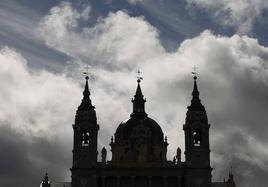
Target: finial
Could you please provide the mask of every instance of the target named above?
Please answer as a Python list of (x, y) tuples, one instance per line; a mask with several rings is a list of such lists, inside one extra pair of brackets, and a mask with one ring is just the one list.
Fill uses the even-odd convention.
[(50, 183), (48, 176), (48, 174), (46, 170), (45, 176), (42, 182), (42, 187), (48, 187)]
[(85, 79), (88, 80), (89, 78), (89, 69), (91, 68), (90, 65), (87, 65), (84, 72), (82, 73), (86, 76)]
[(137, 82), (140, 83), (141, 81), (142, 79), (143, 81), (143, 77), (141, 76), (142, 72), (141, 73), (140, 68), (138, 68), (137, 75)]
[(46, 183), (48, 180), (48, 173), (46, 171), (45, 178)]
[(229, 179), (227, 180), (227, 184), (228, 184), (233, 187), (237, 187), (236, 186), (234, 178), (232, 165), (230, 166)]
[(198, 73), (197, 72), (198, 67), (194, 65), (192, 74), (194, 75), (194, 78), (196, 81)]
[(230, 167), (230, 171), (229, 176), (232, 176), (233, 174), (233, 168), (231, 164)]
[(45, 181), (48, 181), (48, 168), (46, 168), (45, 176), (44, 180), (45, 178)]

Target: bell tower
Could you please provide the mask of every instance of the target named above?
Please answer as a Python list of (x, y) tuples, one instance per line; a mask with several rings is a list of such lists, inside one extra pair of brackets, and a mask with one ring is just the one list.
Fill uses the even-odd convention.
[(185, 133), (185, 157), (187, 166), (194, 169), (190, 172), (188, 178), (191, 180), (188, 180), (189, 186), (194, 187), (209, 187), (211, 184), (211, 175), (210, 156), (209, 133), (210, 123), (209, 125), (205, 108), (202, 104), (199, 97), (199, 92), (197, 86), (197, 77), (195, 74), (194, 79), (194, 87), (192, 93), (192, 98), (190, 107), (188, 105), (188, 110), (186, 116), (186, 120), (183, 129)]
[(95, 108), (91, 103), (90, 94), (88, 86), (88, 81), (89, 77), (86, 75), (86, 81), (85, 88), (83, 94), (83, 98), (81, 103), (77, 110), (75, 118), (75, 123), (73, 126), (74, 133), (73, 156), (73, 165), (71, 169), (72, 173), (72, 186), (79, 187), (84, 187), (95, 186), (96, 180), (95, 176), (96, 174), (97, 158), (98, 154), (97, 147), (97, 142), (99, 126), (97, 123)]

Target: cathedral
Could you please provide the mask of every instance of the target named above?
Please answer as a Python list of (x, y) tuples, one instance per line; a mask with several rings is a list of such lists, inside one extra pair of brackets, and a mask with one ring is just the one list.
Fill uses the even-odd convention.
[(230, 172), (229, 177), (226, 181), (220, 182), (212, 182), (212, 168), (210, 162), (210, 151), (209, 132), (210, 126), (205, 108), (201, 102), (197, 85), (197, 77), (194, 75), (194, 84), (192, 94), (192, 99), (187, 111), (185, 122), (183, 129), (185, 136), (185, 161), (181, 161), (181, 149), (177, 148), (177, 153), (173, 160), (167, 160), (167, 151), (168, 143), (159, 124), (153, 119), (149, 117), (145, 109), (145, 101), (141, 87), (141, 77), (138, 78), (136, 92), (132, 100), (133, 110), (128, 119), (119, 124), (114, 135), (111, 139), (110, 148), (112, 155), (111, 160), (107, 160), (107, 151), (105, 147), (98, 151), (98, 133), (101, 127), (98, 125), (96, 112), (91, 100), (87, 75), (82, 101), (77, 110), (73, 127), (73, 161), (71, 169), (71, 182), (67, 183), (63, 182), (59, 183), (50, 182), (47, 173), (41, 184), (41, 187), (236, 187), (232, 172)]

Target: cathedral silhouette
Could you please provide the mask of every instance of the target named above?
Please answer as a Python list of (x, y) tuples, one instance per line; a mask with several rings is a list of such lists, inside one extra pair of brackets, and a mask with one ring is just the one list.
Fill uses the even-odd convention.
[[(136, 92), (132, 100), (133, 108), (130, 118), (122, 122), (118, 127), (110, 144), (112, 155), (112, 159), (107, 162), (107, 151), (105, 147), (98, 153), (98, 132), (100, 128), (97, 122), (96, 110), (91, 101), (87, 75), (82, 101), (77, 110), (73, 127), (74, 136), (73, 143), (73, 164), (71, 170), (72, 183), (54, 183), (49, 181), (47, 172), (41, 184), (41, 187), (236, 187), (232, 172), (229, 175), (229, 179), (222, 182), (212, 182), (212, 169), (210, 163), (210, 152), (209, 131), (210, 127), (205, 108), (201, 102), (197, 85), (197, 77), (194, 75), (194, 83), (191, 103), (186, 114), (186, 119), (183, 128), (185, 136), (185, 161), (181, 161), (181, 149), (177, 148), (177, 154), (173, 160), (167, 160), (167, 148), (168, 146), (167, 137), (164, 137), (162, 129), (157, 122), (149, 117), (145, 110), (145, 101), (141, 87), (141, 77), (138, 78)], [(102, 158), (98, 162), (98, 155)]]

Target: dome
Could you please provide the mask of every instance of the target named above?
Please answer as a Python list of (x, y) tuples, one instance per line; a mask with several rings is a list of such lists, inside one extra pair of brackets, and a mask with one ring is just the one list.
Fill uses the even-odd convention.
[(163, 133), (161, 129), (161, 128), (156, 121), (148, 117), (147, 113), (145, 111), (145, 104), (146, 100), (143, 97), (143, 96), (140, 85), (140, 80), (138, 80), (138, 84), (136, 92), (136, 93), (133, 100), (132, 98), (133, 107), (133, 111), (131, 115), (130, 114), (130, 118), (122, 122), (117, 129), (115, 135), (115, 140), (116, 142), (120, 142), (121, 144), (126, 143), (140, 142), (141, 140), (145, 139), (150, 141), (150, 144), (155, 145), (160, 144), (158, 143), (163, 143), (164, 139), (163, 138)]
[(146, 101), (143, 97), (142, 92), (140, 86), (140, 79), (138, 79), (138, 84), (135, 96), (132, 100), (133, 106), (133, 111), (129, 118), (121, 123), (118, 127), (115, 134), (115, 141), (112, 137), (111, 141), (112, 161), (117, 163), (118, 162), (122, 163), (135, 162), (135, 163), (140, 162), (144, 163), (147, 162), (161, 162), (166, 161), (166, 155), (168, 143), (163, 137), (163, 133), (161, 128), (156, 121), (148, 117), (147, 113), (145, 111), (145, 103)]
[(156, 121), (146, 116), (132, 116), (132, 117), (122, 122), (118, 127), (115, 134), (115, 141), (118, 142), (133, 142), (130, 140), (136, 137), (145, 136), (147, 137), (150, 136), (152, 141), (152, 144), (158, 144), (163, 142), (164, 141), (162, 129), (161, 128)]

